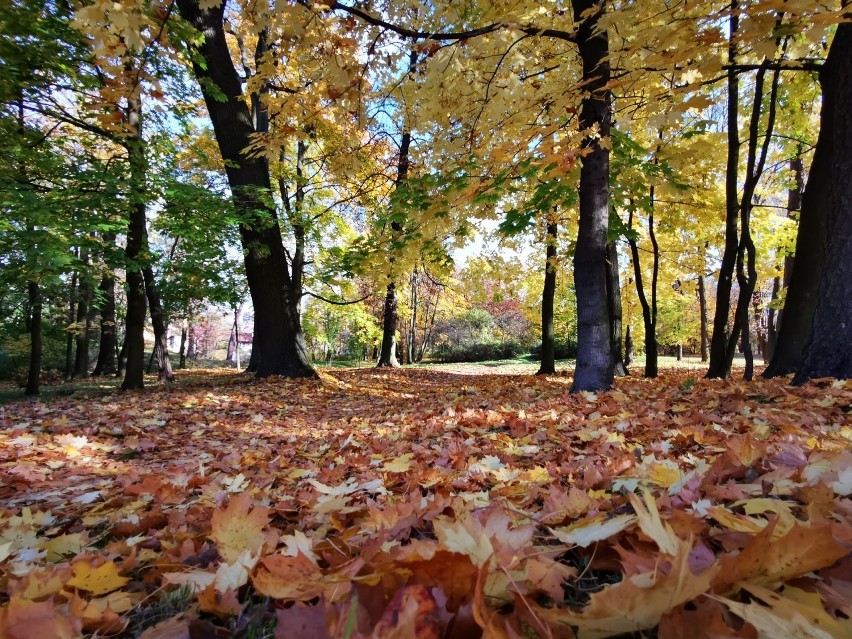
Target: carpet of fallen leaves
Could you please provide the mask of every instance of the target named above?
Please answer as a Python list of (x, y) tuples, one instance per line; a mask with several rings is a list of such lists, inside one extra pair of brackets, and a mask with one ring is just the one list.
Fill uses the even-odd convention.
[(360, 370), (324, 372), (320, 381), (250, 381), (238, 374), (211, 373), (142, 392), (75, 395), (46, 402), (16, 402), (0, 409), (0, 637), (41, 639), (116, 636), (179, 639), (207, 637), (286, 638), (603, 637), (629, 634), (670, 639), (712, 637), (852, 637), (852, 382), (821, 380), (793, 389), (784, 380), (745, 382), (697, 380), (693, 371), (665, 371), (660, 379), (622, 378), (610, 393), (569, 395), (571, 376), (457, 375), (440, 370)]

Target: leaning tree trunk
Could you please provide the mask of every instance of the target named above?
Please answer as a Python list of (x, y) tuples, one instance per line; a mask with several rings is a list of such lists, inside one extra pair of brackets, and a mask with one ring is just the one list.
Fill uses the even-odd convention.
[(93, 376), (114, 375), (117, 369), (116, 360), (116, 327), (115, 304), (115, 280), (112, 274), (102, 277), (99, 287), (102, 299), (100, 311), (100, 339), (97, 363), (93, 372)]
[(546, 250), (545, 271), (542, 298), (541, 325), (541, 336), (542, 340), (541, 361), (540, 367), (536, 375), (555, 374), (555, 342), (554, 319), (554, 305), (556, 286), (556, 266), (558, 231), (557, 221), (547, 223), (546, 234)]
[(605, 13), (605, 6), (593, 0), (576, 0), (573, 4), (574, 20), (578, 24), (576, 41), (583, 68), (584, 95), (580, 110), (579, 129), (585, 131), (597, 128), (598, 136), (586, 138), (582, 144), (589, 153), (582, 158), (579, 189), (579, 226), (574, 262), (574, 275), (577, 305), (578, 331), (578, 351), (572, 392), (605, 390), (613, 384), (613, 361), (611, 356), (610, 325), (607, 301), (606, 250), (609, 214), (609, 150), (600, 145), (600, 138), (609, 138), (613, 97), (609, 91), (610, 71), (607, 29), (600, 27), (600, 22)]
[[(802, 365), (793, 382), (802, 383), (809, 379), (823, 377), (852, 378), (852, 258), (852, 179), (852, 112), (847, 108), (831, 109), (826, 119), (825, 101), (820, 126), (833, 135), (833, 145), (828, 165), (828, 181), (827, 196), (824, 202), (827, 209), (827, 237), (824, 261), (809, 339), (804, 351)], [(821, 83), (830, 95), (831, 106), (852, 104), (852, 23), (843, 23), (839, 25), (820, 78)], [(800, 267), (798, 253), (794, 271)]]
[(832, 174), (836, 140), (833, 125), (840, 112), (847, 108), (839, 98), (835, 85), (836, 70), (828, 74), (824, 66), (819, 78), (822, 91), (822, 101), (820, 119), (821, 124), (806, 187), (802, 195), (800, 216), (795, 251), (795, 259), (787, 290), (782, 318), (779, 325), (775, 347), (769, 364), (762, 375), (767, 378), (791, 374), (799, 370), (803, 363), (804, 349), (810, 335), (825, 259), (825, 248), (828, 238), (828, 224), (829, 210), (832, 205), (831, 189), (835, 187), (835, 179)]
[(29, 281), (28, 286), (29, 324), (30, 334), (30, 354), (28, 374), (25, 395), (39, 395), (40, 375), (42, 355), (42, 297), (40, 285), (37, 281)]
[(148, 264), (143, 270), (146, 296), (148, 303), (155, 341), (154, 348), (154, 357), (158, 367), (158, 380), (170, 382), (174, 380), (174, 375), (169, 357), (167, 338), (167, 329), (161, 300), (157, 288), (152, 267)]
[(610, 336), (614, 375), (619, 376), (625, 376), (629, 374), (624, 363), (622, 345), (622, 317), (621, 294), (617, 246), (614, 239), (607, 244), (607, 297), (610, 320)]
[(227, 176), (236, 208), (245, 214), (245, 221), (239, 227), (244, 253), (246, 276), (255, 312), (253, 347), (249, 368), (259, 377), (282, 375), (290, 377), (315, 377), (316, 373), (310, 364), (298, 313), (299, 300), (294, 293), (276, 213), (268, 202), (271, 183), (267, 161), (260, 157), (250, 157), (244, 152), (256, 132), (265, 130), (268, 119), (258, 100), (252, 100), (257, 110), (253, 115), (245, 101), (240, 80), (233, 63), (224, 29), (224, 4), (201, 10), (199, 0), (178, 0), (177, 5), (183, 18), (199, 31), (203, 37), (193, 61), (194, 74), (199, 81), (220, 151), (225, 163)]

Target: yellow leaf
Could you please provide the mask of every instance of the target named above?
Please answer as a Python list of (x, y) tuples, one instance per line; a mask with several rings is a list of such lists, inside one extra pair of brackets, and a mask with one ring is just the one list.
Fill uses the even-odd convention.
[(79, 561), (72, 566), (73, 577), (68, 581), (67, 585), (87, 591), (96, 596), (103, 595), (123, 587), (130, 580), (120, 575), (116, 564), (112, 561), (107, 562), (100, 566), (96, 567), (85, 561)]
[(227, 563), (235, 563), (245, 550), (257, 555), (264, 541), (263, 529), (269, 522), (268, 509), (263, 507), (251, 508), (251, 501), (249, 495), (245, 493), (241, 493), (231, 498), (226, 509), (217, 509), (212, 513), (210, 538), (215, 541), (220, 554)]
[(393, 473), (405, 472), (409, 470), (411, 466), (411, 461), (413, 457), (413, 453), (407, 453), (403, 455), (387, 462), (382, 466), (381, 470), (387, 472), (395, 472)]
[(673, 556), (677, 553), (680, 545), (679, 539), (675, 534), (670, 525), (662, 522), (653, 497), (646, 489), (644, 493), (644, 503), (634, 494), (629, 495), (630, 501), (635, 511), (639, 521), (639, 525), (643, 532), (655, 542), (662, 552)]
[(595, 542), (607, 539), (624, 530), (635, 523), (636, 517), (632, 515), (625, 515), (613, 517), (605, 521), (602, 515), (589, 520), (585, 520), (568, 527), (554, 529), (550, 530), (561, 542), (582, 547), (587, 547)]

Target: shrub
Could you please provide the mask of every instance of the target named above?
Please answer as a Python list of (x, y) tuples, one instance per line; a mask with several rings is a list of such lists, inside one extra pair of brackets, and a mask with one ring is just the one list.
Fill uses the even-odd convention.
[[(576, 359), (577, 353), (577, 347), (576, 340), (572, 337), (557, 339), (555, 343), (555, 359)], [(536, 359), (540, 361), (542, 352), (542, 346), (540, 342), (530, 350), (530, 354)]]
[(448, 347), (441, 348), (434, 354), (435, 358), (442, 362), (447, 363), (476, 362), (514, 358), (524, 353), (526, 349), (520, 342), (511, 340), (503, 342), (478, 342), (462, 346)]

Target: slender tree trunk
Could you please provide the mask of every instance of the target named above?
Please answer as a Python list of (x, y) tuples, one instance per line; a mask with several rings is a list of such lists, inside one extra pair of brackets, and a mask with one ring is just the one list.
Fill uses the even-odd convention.
[(187, 329), (188, 331), (187, 359), (194, 361), (197, 357), (197, 340), (196, 327), (194, 323), (190, 323)]
[(614, 376), (624, 376), (628, 375), (623, 358), (622, 343), (622, 314), (620, 281), (617, 246), (615, 240), (607, 243), (607, 297), (610, 320), (611, 352), (612, 350)]
[(537, 375), (555, 374), (555, 341), (554, 318), (554, 305), (556, 285), (556, 267), (558, 232), (558, 225), (555, 219), (547, 223), (545, 245), (545, 270), (542, 297), (541, 326), (541, 337), (542, 341), (541, 362)]
[[(773, 286), (767, 326), (767, 344), (765, 354), (765, 360), (767, 364), (773, 359), (778, 335), (783, 318), (783, 309), (776, 310), (774, 306), (781, 294), (781, 290), (789, 287), (795, 259), (793, 255), (788, 254), (784, 256), (783, 277), (774, 277)], [(792, 187), (788, 189), (787, 218), (797, 220), (801, 206), (804, 181), (802, 152), (803, 151), (801, 143), (797, 149), (797, 156), (790, 159), (789, 166), (794, 181)]]
[(698, 276), (698, 290), (700, 317), (700, 353), (702, 362), (707, 362), (709, 357), (709, 346), (708, 323), (706, 291), (706, 283), (703, 275)]
[[(653, 305), (649, 304), (645, 293), (637, 243), (634, 239), (628, 238), (628, 242), (630, 246), (637, 294), (642, 310), (645, 333), (644, 343), (645, 347), (645, 360), (644, 377), (649, 378), (656, 378), (658, 374), (658, 346), (656, 336), (656, 286), (652, 281), (652, 297)], [(632, 211), (627, 226), (632, 229)], [(649, 228), (653, 228), (652, 218), (649, 218)], [(658, 259), (656, 251), (654, 255), (655, 263)], [(656, 265), (654, 271), (656, 272)]]
[(69, 293), (68, 314), (67, 313), (68, 328), (66, 328), (66, 348), (65, 359), (64, 380), (67, 382), (72, 380), (74, 367), (74, 335), (70, 328), (75, 322), (77, 287), (77, 281), (78, 275), (75, 270), (72, 275)]
[(408, 335), (407, 346), (408, 355), (407, 359), (409, 364), (415, 363), (416, 353), (416, 341), (417, 319), (417, 313), (419, 304), (418, 293), (418, 275), (416, 267), (410, 277), (410, 290), (411, 312)]
[(125, 252), (126, 263), (127, 305), (125, 324), (126, 363), (122, 390), (144, 388), (144, 329), (146, 309), (146, 299), (145, 284), (142, 271), (142, 262), (148, 257), (142, 253), (147, 243), (145, 182), (146, 170), (142, 132), (141, 107), (137, 100), (131, 100), (129, 111), (129, 124), (137, 129), (135, 136), (127, 140), (126, 145), (130, 161), (132, 198)]
[(100, 311), (100, 339), (97, 363), (93, 372), (94, 376), (114, 375), (117, 369), (116, 360), (116, 327), (115, 304), (115, 278), (110, 274), (103, 277), (99, 286), (102, 300)]
[[(738, 72), (732, 68), (727, 73), (727, 104), (728, 108), (727, 127), (728, 142), (725, 189), (726, 195), (726, 209), (725, 242), (717, 286), (717, 296), (710, 350), (710, 357), (707, 378), (728, 378), (731, 367), (727, 364), (728, 326), (731, 303), (731, 293), (739, 243), (737, 224), (739, 212), (738, 187), (738, 172), (740, 144), (738, 123), (739, 91)], [(739, 11), (739, 0), (733, 0), (731, 8), (731, 14), (729, 18), (729, 64), (733, 66), (737, 60), (736, 34), (738, 29)]]
[(42, 356), (42, 297), (40, 285), (35, 281), (29, 281), (28, 286), (29, 324), (30, 332), (30, 354), (28, 376), (25, 391), (25, 395), (38, 395), (40, 391), (40, 376)]
[(234, 323), (235, 329), (235, 367), (238, 371), (241, 367), (240, 354), (240, 325), (239, 318), (242, 312), (242, 303), (239, 308), (235, 313), (235, 319)]
[[(613, 362), (610, 345), (610, 325), (607, 301), (606, 250), (609, 215), (609, 150), (599, 145), (599, 138), (584, 139), (584, 147), (590, 152), (582, 158), (579, 191), (579, 226), (574, 262), (574, 275), (577, 303), (578, 333), (578, 352), (572, 392), (605, 390), (613, 384)], [(575, 0), (573, 7), (574, 18), (577, 25), (577, 45), (583, 68), (584, 96), (580, 109), (579, 126), (581, 130), (590, 130), (595, 126), (601, 138), (609, 137), (612, 111), (612, 96), (609, 91), (610, 71), (607, 29), (599, 28), (601, 19), (605, 14), (605, 5), (592, 0)]]
[(232, 324), (229, 337), (226, 355), (226, 362), (229, 364), (235, 364), (234, 354), (236, 347), (236, 341), (235, 328), (233, 324)]
[(116, 377), (121, 378), (125, 377), (127, 369), (127, 364), (128, 342), (126, 335), (122, 341), (120, 350), (117, 357), (117, 366)]
[[(819, 78), (825, 90), (818, 145), (823, 138), (822, 131), (827, 129), (833, 137), (833, 144), (828, 162), (828, 193), (823, 203), (827, 209), (825, 254), (809, 338), (803, 354), (802, 365), (793, 382), (802, 383), (809, 379), (824, 377), (847, 379), (852, 377), (852, 258), (852, 169), (852, 112), (847, 108), (852, 102), (852, 23), (840, 23)], [(831, 100), (830, 118), (826, 117), (826, 99)], [(801, 263), (797, 252), (794, 276)], [(835, 110), (835, 105), (847, 105)], [(803, 201), (803, 221), (806, 206)], [(788, 320), (785, 306), (785, 325)], [(811, 187), (810, 180), (806, 197)]]
[(631, 333), (631, 327), (632, 326), (628, 325), (626, 330), (625, 337), (625, 362), (626, 366), (630, 366), (633, 362), (634, 354), (634, 350), (633, 341)]
[(181, 337), (179, 353), (179, 369), (183, 370), (186, 369), (186, 349), (188, 329), (187, 322), (188, 321), (184, 320), (181, 327)]
[(154, 276), (152, 266), (146, 265), (143, 270), (143, 276), (145, 284), (145, 289), (155, 338), (154, 355), (158, 368), (158, 380), (170, 382), (174, 380), (174, 376), (171, 366), (168, 349), (167, 328), (164, 312)]
[[(75, 340), (76, 344), (76, 353), (73, 378), (87, 378), (89, 374), (89, 332), (90, 328), (89, 313), (89, 307), (91, 300), (91, 285), (87, 277), (81, 276), (79, 280), (76, 319), (77, 331)], [(84, 249), (81, 253), (81, 260), (84, 265), (88, 265), (88, 251)]]
[(224, 3), (202, 10), (197, 0), (178, 0), (177, 5), (182, 16), (204, 36), (192, 65), (200, 84), (225, 166), (236, 208), (246, 214), (246, 221), (239, 227), (244, 253), (246, 276), (255, 312), (253, 346), (250, 368), (259, 377), (282, 375), (290, 377), (315, 377), (316, 373), (310, 364), (298, 312), (301, 290), (301, 265), (294, 254), (292, 278), (289, 271), (276, 212), (268, 203), (271, 183), (267, 161), (263, 157), (249, 156), (244, 152), (254, 133), (266, 131), (268, 118), (259, 99), (252, 99), (252, 112), (245, 101), (240, 80), (233, 63), (224, 31)]

